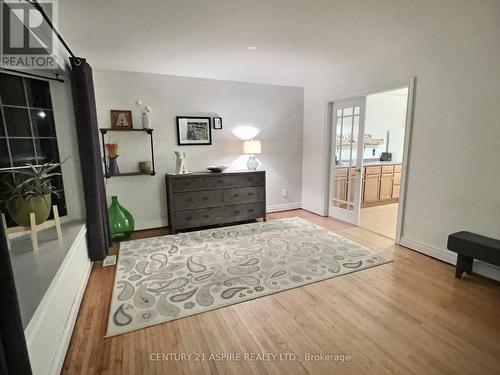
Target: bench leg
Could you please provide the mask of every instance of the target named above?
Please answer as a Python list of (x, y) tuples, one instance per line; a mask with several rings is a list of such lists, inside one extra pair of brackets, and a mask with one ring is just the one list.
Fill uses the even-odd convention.
[(463, 272), (472, 273), (473, 258), (471, 258), (461, 254), (458, 254), (457, 259), (456, 269), (455, 276), (456, 278), (460, 278), (462, 276)]

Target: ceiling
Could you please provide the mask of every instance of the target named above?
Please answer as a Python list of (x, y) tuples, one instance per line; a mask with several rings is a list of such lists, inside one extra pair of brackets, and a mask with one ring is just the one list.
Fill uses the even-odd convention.
[[(93, 68), (104, 68), (284, 85), (304, 86), (306, 82), (323, 78), (334, 74), (348, 64), (366, 64), (390, 60), (420, 46), (439, 31), (447, 13), (446, 2), (456, 4), (459, 0), (439, 0), (443, 6), (438, 7), (435, 0), (199, 0), (142, 0), (65, 0), (59, 2), (59, 29), (77, 55), (87, 58)], [(255, 50), (249, 50), (248, 46), (256, 46)]]

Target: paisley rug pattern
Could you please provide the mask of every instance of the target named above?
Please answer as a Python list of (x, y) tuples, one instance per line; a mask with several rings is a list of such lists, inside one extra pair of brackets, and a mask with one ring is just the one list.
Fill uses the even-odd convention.
[(367, 248), (305, 220), (298, 218), (290, 218), (179, 234), (131, 241), (121, 243), (106, 336), (113, 336), (278, 292), (389, 262)]

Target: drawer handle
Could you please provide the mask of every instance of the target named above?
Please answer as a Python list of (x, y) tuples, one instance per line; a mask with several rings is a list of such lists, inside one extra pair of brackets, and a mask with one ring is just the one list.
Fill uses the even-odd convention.
[(187, 216), (186, 221), (188, 221), (192, 220), (192, 217), (188, 217)]
[(210, 198), (206, 197), (203, 197), (203, 200), (208, 200)]
[(190, 197), (189, 197), (184, 200), (187, 202), (192, 202), (192, 198)]
[(253, 178), (249, 177), (251, 178), (247, 178), (247, 181), (253, 181)]
[(204, 217), (202, 218), (207, 218), (210, 216), (207, 214), (202, 216)]
[(249, 213), (254, 212), (254, 209), (249, 209), (248, 211)]
[(233, 194), (233, 198), (239, 197), (239, 194)]
[(186, 186), (190, 184), (190, 182), (189, 181), (185, 181), (184, 184)]
[(237, 215), (241, 212), (239, 211), (235, 211), (234, 214)]
[(255, 194), (253, 192), (249, 192), (248, 195), (249, 196), (251, 196)]
[(223, 183), (225, 181), (221, 180), (216, 181), (219, 183)]

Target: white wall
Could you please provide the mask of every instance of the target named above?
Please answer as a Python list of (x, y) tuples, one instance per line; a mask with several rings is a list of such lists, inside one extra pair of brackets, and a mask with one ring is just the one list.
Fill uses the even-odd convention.
[(305, 87), (303, 167), (303, 206), (324, 215), (325, 163), (324, 155), (326, 144), (321, 138), (326, 129), (326, 103), (329, 101), (406, 85), (412, 76), (417, 77), (413, 130), (409, 156), (406, 207), (402, 237), (427, 249), (433, 249), (445, 255), (447, 235), (458, 230), (468, 230), (500, 239), (500, 196), (497, 188), (500, 184), (498, 169), (500, 142), (500, 46), (498, 40), (500, 29), (498, 1), (477, 3), (456, 1), (456, 6), (446, 6), (436, 3), (432, 11), (441, 17), (440, 25), (421, 25), (436, 28), (435, 38), (418, 47), (410, 46), (398, 58), (371, 64), (355, 61), (348, 67), (321, 82), (312, 82)]
[[(303, 88), (296, 88), (174, 76), (106, 70), (94, 70), (94, 77), (99, 127), (110, 127), (110, 109), (132, 109), (134, 127), (141, 127), (141, 107), (135, 103), (139, 99), (152, 108), (152, 125), (154, 129), (156, 176), (115, 177), (107, 180), (107, 196), (118, 195), (120, 203), (134, 215), (137, 229), (157, 227), (167, 225), (165, 174), (174, 171), (175, 161), (174, 150), (186, 151), (188, 168), (193, 171), (200, 171), (211, 165), (227, 165), (235, 169), (245, 169), (246, 157), (242, 156), (242, 142), (232, 131), (239, 126), (253, 126), (261, 130), (255, 138), (262, 140), (262, 154), (257, 158), (262, 162), (260, 168), (267, 171), (267, 203), (270, 208), (300, 208), (302, 171)], [(223, 131), (212, 130), (213, 144), (209, 146), (177, 146), (176, 125), (176, 115), (192, 115), (221, 116), (223, 120)], [(148, 139), (145, 134), (139, 133), (130, 134), (112, 133), (111, 139), (119, 143), (119, 166), (121, 171), (137, 170), (137, 161), (147, 160), (149, 156)], [(288, 198), (281, 197), (283, 188), (288, 189)]]
[[(404, 130), (406, 118), (407, 98), (408, 89), (401, 89), (366, 96), (366, 102), (365, 125), (365, 134), (369, 134), (374, 138), (384, 139), (384, 144), (365, 148), (364, 158), (380, 158), (381, 152), (387, 151), (393, 153), (393, 161), (401, 161), (403, 156)], [(401, 130), (403, 137), (396, 137), (397, 130)], [(392, 131), (393, 137), (389, 141), (388, 136), (388, 131)], [(376, 149), (375, 156), (372, 155), (372, 149)]]

